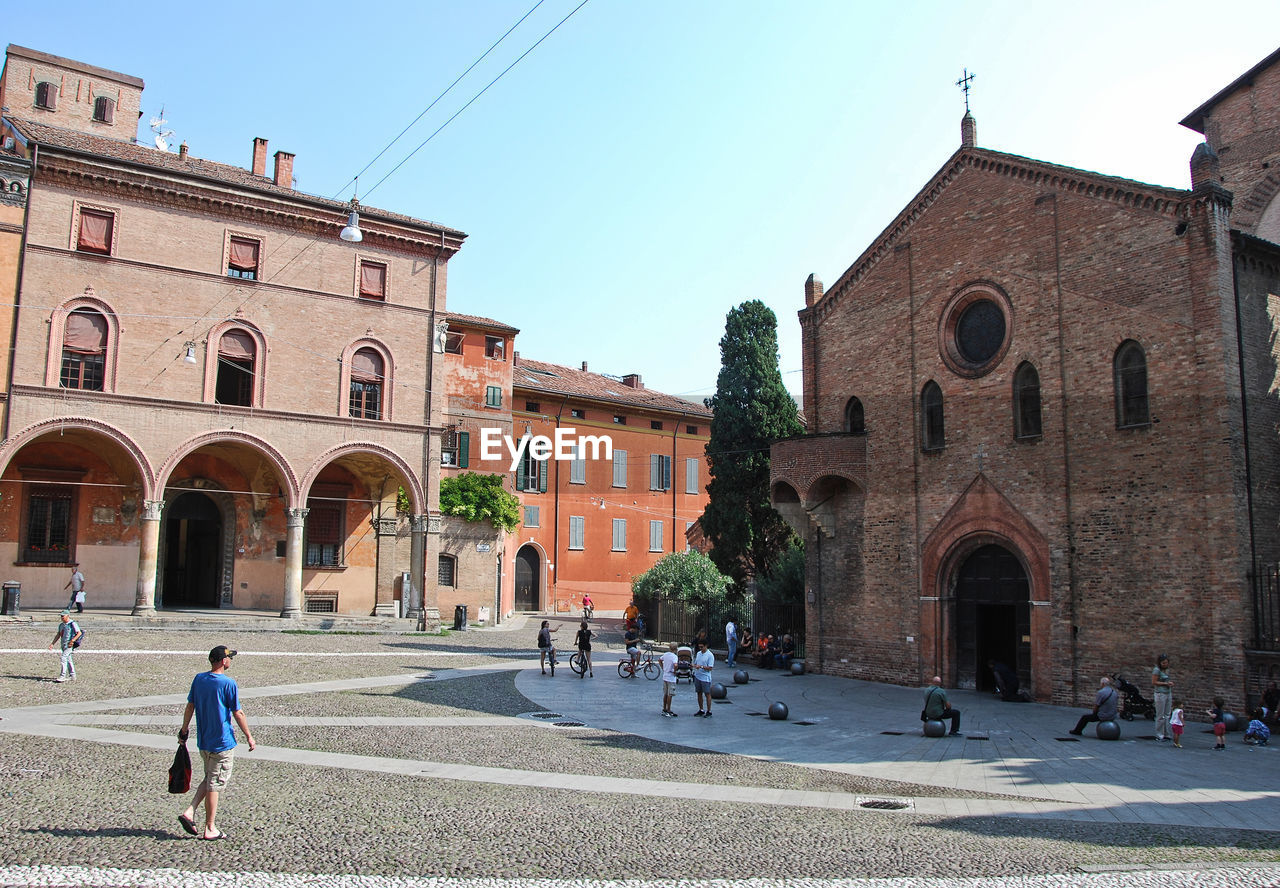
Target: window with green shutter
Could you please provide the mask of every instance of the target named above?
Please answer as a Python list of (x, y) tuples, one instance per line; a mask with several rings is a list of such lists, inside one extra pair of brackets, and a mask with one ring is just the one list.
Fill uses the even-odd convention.
[(626, 519), (612, 519), (612, 551), (626, 551)]
[(585, 518), (582, 516), (570, 516), (569, 523), (569, 549), (574, 550), (584, 550), (584, 532)]
[(612, 453), (613, 465), (613, 476), (612, 487), (625, 488), (627, 485), (627, 451), (614, 449)]

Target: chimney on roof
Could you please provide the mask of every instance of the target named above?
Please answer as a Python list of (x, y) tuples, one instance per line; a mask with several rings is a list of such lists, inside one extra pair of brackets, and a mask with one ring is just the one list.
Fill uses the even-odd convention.
[(961, 122), (962, 142), (962, 148), (972, 148), (976, 147), (976, 120), (967, 109)]
[(622, 381), (624, 385), (636, 389), (642, 389), (644, 388), (640, 374), (628, 374), (623, 376)]
[(584, 361), (581, 364), (581, 370), (585, 372), (589, 371), (588, 370), (588, 362)]
[(1220, 158), (1208, 142), (1201, 142), (1194, 150), (1190, 162), (1192, 190), (1200, 189), (1209, 183), (1221, 184)]
[(295, 154), (279, 151), (275, 155), (274, 184), (285, 188), (292, 188), (293, 177), (292, 173)]
[(806, 279), (804, 287), (806, 307), (811, 307), (821, 300), (824, 292), (824, 287), (823, 282), (814, 274), (812, 274)]
[(268, 145), (268, 140), (261, 138), (255, 138), (253, 145), (253, 155), (251, 171), (254, 176), (265, 177), (266, 161)]
[(513, 351), (513, 366), (520, 366), (520, 355), (519, 351)]
[(185, 141), (180, 144), (179, 151), (179, 158), (182, 160), (186, 160), (188, 157), (188, 145)]

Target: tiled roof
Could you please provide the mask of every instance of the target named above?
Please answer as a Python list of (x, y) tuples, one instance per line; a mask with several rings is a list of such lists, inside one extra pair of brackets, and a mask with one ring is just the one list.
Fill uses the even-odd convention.
[[(25, 119), (9, 118), (10, 122), (24, 138), (42, 145), (95, 155), (135, 165), (214, 180), (225, 184), (286, 198), (299, 199), (312, 204), (333, 208), (338, 214), (345, 214), (349, 204), (275, 185), (271, 179), (255, 175), (247, 169), (205, 160), (189, 155), (185, 159), (176, 154), (117, 139), (106, 138)], [(426, 228), (465, 238), (465, 233), (431, 222), (361, 204), (360, 209), (362, 217), (380, 218)]]
[(711, 418), (711, 411), (701, 404), (650, 389), (631, 387), (614, 378), (591, 372), (527, 359), (521, 356), (513, 371), (513, 387), (517, 389), (532, 390), (555, 395), (564, 395), (634, 407), (686, 414), (691, 417)]
[(445, 318), (450, 321), (456, 321), (461, 325), (470, 325), (493, 331), (508, 332), (513, 334), (518, 333), (519, 329), (497, 320), (476, 316), (467, 315), (454, 312), (444, 312)]

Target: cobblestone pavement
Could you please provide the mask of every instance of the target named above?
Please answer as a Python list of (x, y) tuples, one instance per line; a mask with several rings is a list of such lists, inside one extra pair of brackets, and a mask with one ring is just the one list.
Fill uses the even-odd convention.
[[(625, 683), (611, 673), (618, 647), (608, 634), (598, 647), (595, 694), (608, 694), (637, 730), (596, 723), (561, 729), (533, 716), (552, 692), (568, 705), (592, 683), (560, 672), (531, 698), (520, 691), (539, 675), (529, 626), (430, 637), (116, 628), (92, 624), (91, 646), (78, 656), (78, 681), (56, 685), (57, 656), (42, 650), (54, 630), (49, 626), (0, 628), (0, 885), (372, 886), (454, 888), (528, 884), (548, 888), (627, 882), (628, 888), (667, 885), (823, 886), (1011, 886), (1280, 885), (1280, 835), (1269, 821), (1250, 829), (1158, 823), (1034, 819), (973, 813), (1010, 795), (707, 749), (654, 736), (649, 682)], [(230, 839), (208, 843), (185, 836), (175, 819), (185, 800), (165, 794), (166, 773), (190, 677), (205, 667), (204, 652), (220, 642), (242, 650), (232, 668), (260, 748), (241, 748), (218, 818)], [(869, 810), (857, 806), (865, 798), (915, 800), (906, 810)], [(1257, 783), (1273, 787), (1272, 758), (1254, 758)]]

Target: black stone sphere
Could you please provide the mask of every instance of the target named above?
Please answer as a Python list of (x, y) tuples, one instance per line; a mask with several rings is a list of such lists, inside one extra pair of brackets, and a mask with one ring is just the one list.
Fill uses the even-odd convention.
[(1095, 732), (1098, 739), (1112, 741), (1120, 739), (1121, 734), (1121, 730), (1118, 724), (1114, 721), (1099, 721), (1095, 728)]
[(718, 700), (727, 698), (727, 688), (722, 684), (717, 682), (712, 684), (710, 690), (710, 695), (712, 699)]
[(733, 680), (735, 684), (747, 684), (749, 680), (749, 674), (744, 670), (738, 670), (734, 673)]
[(1224, 711), (1223, 716), (1224, 725), (1227, 732), (1232, 732), (1240, 730), (1240, 719), (1234, 713), (1230, 712)]
[(803, 675), (805, 671), (805, 665), (803, 661), (793, 661), (790, 668), (791, 674), (796, 676)]
[(773, 720), (787, 720), (789, 712), (787, 705), (780, 701), (776, 701), (770, 705), (768, 712), (769, 718)]
[(923, 723), (923, 730), (924, 736), (934, 738), (944, 737), (947, 731), (946, 726), (942, 720), (928, 720)]

